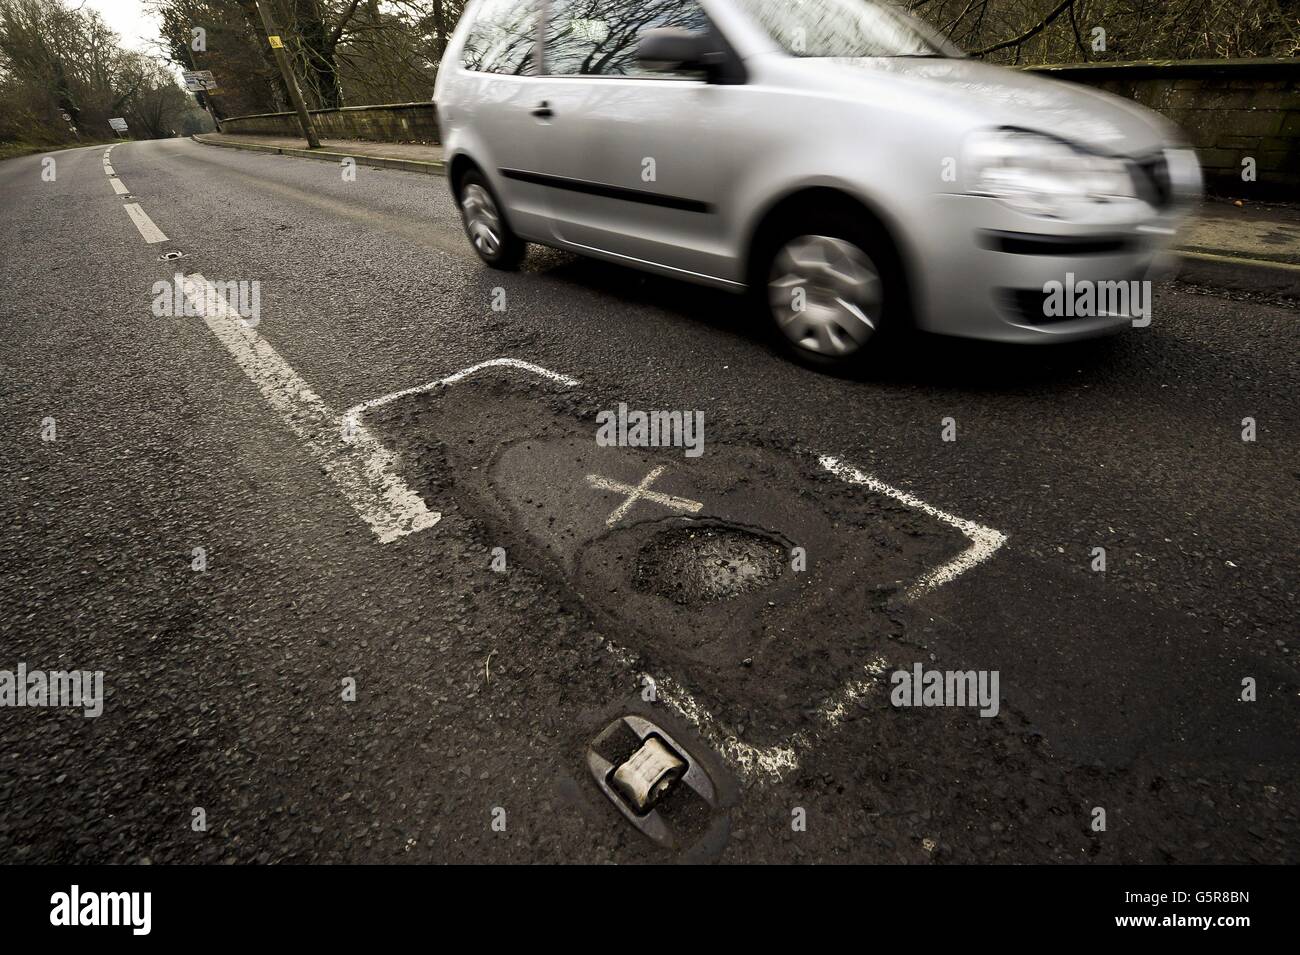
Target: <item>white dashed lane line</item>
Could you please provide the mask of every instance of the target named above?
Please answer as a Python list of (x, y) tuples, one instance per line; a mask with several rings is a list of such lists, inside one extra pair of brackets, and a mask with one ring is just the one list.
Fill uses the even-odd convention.
[(130, 203), (123, 206), (145, 241), (150, 244), (168, 241), (167, 237), (153, 222), (138, 203)]
[[(152, 244), (169, 241), (167, 237), (143, 210), (138, 203), (124, 204), (124, 208), (146, 243)], [(115, 146), (108, 146), (103, 155), (103, 163), (105, 172), (116, 195), (129, 195), (129, 190), (121, 180), (117, 177), (114, 169), (110, 163), (110, 155)]]

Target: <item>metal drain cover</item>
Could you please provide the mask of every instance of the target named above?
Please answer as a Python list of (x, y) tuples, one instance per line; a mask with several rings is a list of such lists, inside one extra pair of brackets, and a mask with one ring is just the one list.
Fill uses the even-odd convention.
[(159, 261), (169, 261), (177, 259), (184, 256), (184, 253), (180, 251), (169, 251), (159, 256)]
[(724, 524), (708, 525), (673, 526), (660, 532), (643, 545), (636, 558), (633, 571), (633, 584), (638, 590), (690, 605), (719, 601), (761, 588), (777, 580), (782, 574), (787, 556), (786, 548), (772, 537), (748, 529)]

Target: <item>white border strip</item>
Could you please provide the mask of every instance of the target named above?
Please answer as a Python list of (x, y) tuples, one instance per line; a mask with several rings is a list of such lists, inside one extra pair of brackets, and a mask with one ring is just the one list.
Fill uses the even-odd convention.
[(395, 473), (395, 457), (364, 428), (355, 428), (350, 441), (344, 442), (344, 419), (334, 413), (257, 332), (250, 324), (229, 308), (220, 293), (198, 272), (185, 277), (184, 292), (206, 324), (289, 427), (308, 448), (362, 519), (368, 523), (382, 544), (435, 525), (442, 515), (428, 510), (422, 498)]
[(115, 193), (119, 195), (129, 194), (129, 191), (123, 182), (117, 178), (113, 178), (109, 180)]

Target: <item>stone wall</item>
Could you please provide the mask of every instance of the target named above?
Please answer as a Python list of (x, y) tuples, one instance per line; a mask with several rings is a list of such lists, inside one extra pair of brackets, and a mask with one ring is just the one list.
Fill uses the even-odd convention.
[[(434, 104), (430, 102), (391, 104), (310, 111), (318, 135), (322, 138), (371, 140), (385, 142), (437, 143), (439, 139)], [(222, 133), (286, 136), (300, 136), (301, 130), (296, 113), (284, 112), (231, 117), (222, 121)]]
[[(1198, 152), (1210, 191), (1233, 198), (1300, 198), (1300, 59), (1258, 59), (1077, 64), (1028, 68), (1041, 74), (1084, 84), (1134, 100), (1161, 113), (1178, 125)], [(1256, 181), (1243, 181), (1243, 159), (1255, 159)]]

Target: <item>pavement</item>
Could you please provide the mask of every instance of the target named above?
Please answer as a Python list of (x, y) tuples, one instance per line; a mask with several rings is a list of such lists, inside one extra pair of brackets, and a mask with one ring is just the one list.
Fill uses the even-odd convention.
[[(104, 672), (103, 715), (65, 708), (0, 707), (0, 856), (11, 862), (895, 862), (1294, 863), (1300, 860), (1300, 694), (1295, 645), (1300, 461), (1297, 305), (1271, 287), (1158, 286), (1151, 326), (1093, 343), (1030, 350), (914, 336), (856, 378), (821, 375), (780, 358), (730, 296), (536, 248), (518, 274), (489, 272), (471, 252), (442, 178), (365, 166), (350, 180), (329, 164), (170, 139), (60, 152), (52, 182), (37, 155), (0, 162), (4, 493), (0, 500), (0, 666)], [(671, 847), (639, 829), (592, 777), (593, 753), (627, 752), (627, 715), (650, 719), (712, 785), (665, 797)], [(703, 453), (593, 442), (599, 421), (636, 409), (702, 415)], [(897, 705), (898, 676), (916, 669), (998, 674), (992, 707)], [(242, 316), (204, 294), (219, 282), (257, 282), (257, 308)]]
[(309, 149), (306, 141), (300, 137), (262, 136), (258, 135), (210, 133), (193, 136), (194, 140), (208, 144), (230, 148), (241, 148), (333, 162), (337, 163), (346, 158), (351, 158), (362, 164), (385, 168), (398, 168), (406, 171), (443, 174), (443, 151), (441, 146), (433, 144), (380, 142), (346, 139), (320, 139), (320, 149)]

